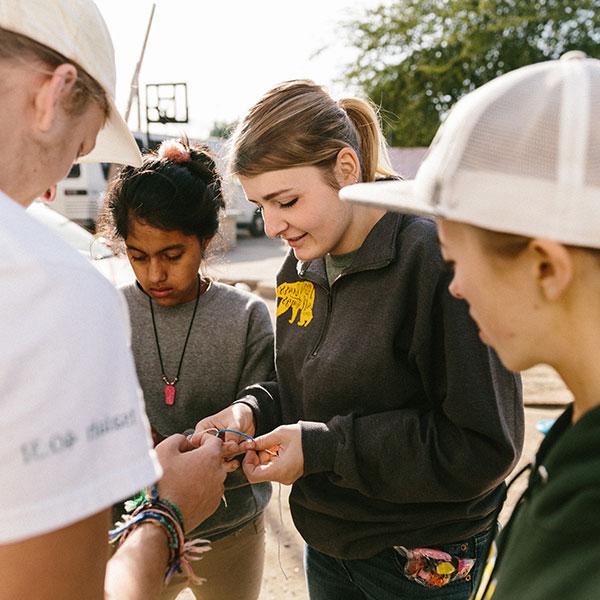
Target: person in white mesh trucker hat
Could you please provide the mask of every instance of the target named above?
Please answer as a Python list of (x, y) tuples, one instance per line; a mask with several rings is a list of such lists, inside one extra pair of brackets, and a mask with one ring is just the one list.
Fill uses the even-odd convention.
[(477, 600), (597, 599), (600, 588), (600, 520), (596, 517), (600, 502), (600, 223), (600, 62), (573, 50), (557, 60), (527, 66), (499, 77), (459, 100), (441, 127), (414, 181), (352, 185), (341, 190), (343, 199), (403, 212), (415, 212), (436, 217), (443, 256), (455, 269), (449, 291), (468, 302), (483, 339), (495, 348), (506, 366), (516, 372), (544, 362), (555, 367), (574, 395), (574, 400), (546, 436), (529, 471), (529, 484), (505, 529), (498, 535), (476, 595)]
[[(166, 569), (178, 559), (184, 529), (191, 530), (218, 507), (227, 470), (237, 465), (223, 462), (220, 439), (213, 437), (195, 451), (183, 435), (169, 437), (153, 451), (129, 344), (128, 320), (122, 297), (86, 260), (30, 217), (24, 207), (63, 178), (76, 158), (142, 164), (136, 144), (114, 106), (115, 67), (111, 39), (97, 7), (89, 0), (4, 0), (0, 1), (0, 327), (2, 342), (0, 349), (0, 479), (2, 483), (0, 533), (0, 598), (75, 599), (103, 597), (105, 585), (109, 596), (124, 599), (152, 597), (161, 586)], [(157, 454), (165, 474), (157, 489), (153, 488), (149, 503), (162, 508), (162, 521), (144, 512), (144, 522), (159, 526), (130, 528), (130, 534), (112, 559), (105, 580), (110, 505), (154, 483), (160, 474)], [(181, 536), (174, 540), (165, 523)]]

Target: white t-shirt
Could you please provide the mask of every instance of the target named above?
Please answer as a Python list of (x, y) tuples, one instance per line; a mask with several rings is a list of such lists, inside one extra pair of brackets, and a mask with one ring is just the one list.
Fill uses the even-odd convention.
[(125, 302), (120, 293), (77, 252), (28, 215), (22, 207), (0, 192), (0, 483), (0, 543), (19, 541), (66, 526), (100, 511), (157, 480), (161, 473), (151, 442), (148, 423), (130, 349), (129, 321)]

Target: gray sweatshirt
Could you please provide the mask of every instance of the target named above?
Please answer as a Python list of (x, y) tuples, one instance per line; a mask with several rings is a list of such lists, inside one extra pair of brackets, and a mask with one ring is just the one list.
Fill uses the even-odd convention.
[[(177, 385), (175, 404), (168, 407), (164, 401), (162, 375), (153, 328), (148, 296), (135, 284), (122, 288), (129, 306), (132, 329), (132, 349), (150, 423), (162, 437), (194, 428), (199, 420), (220, 410), (231, 404), (239, 390), (254, 382), (274, 377), (273, 354), (273, 331), (267, 307), (257, 296), (217, 282), (212, 282), (207, 290), (200, 298)], [(192, 534), (214, 539), (228, 535), (248, 522), (263, 511), (271, 495), (271, 484), (249, 485), (242, 471), (238, 470), (228, 476), (226, 483), (227, 507), (222, 503), (216, 513)], [(155, 320), (166, 374), (171, 379), (175, 377), (196, 299), (190, 302), (172, 307), (162, 307), (154, 303)]]

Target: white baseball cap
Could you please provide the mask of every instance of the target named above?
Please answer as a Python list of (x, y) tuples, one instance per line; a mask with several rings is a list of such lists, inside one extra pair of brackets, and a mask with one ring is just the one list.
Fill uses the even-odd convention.
[(0, 0), (0, 27), (25, 36), (59, 53), (67, 59), (75, 62), (100, 84), (107, 96), (110, 112), (106, 123), (98, 136), (95, 149), (91, 153), (79, 160), (87, 162), (111, 162), (137, 166), (141, 165), (141, 155), (135, 140), (117, 109), (114, 102), (116, 86), (116, 76), (114, 50), (108, 29), (96, 5), (90, 0)]
[(427, 156), (412, 181), (390, 181), (350, 185), (339, 190), (342, 199), (392, 210), (442, 217), (496, 231), (546, 238), (577, 246), (600, 247), (600, 61), (588, 58), (580, 51), (571, 51), (556, 60), (526, 66), (501, 76), (470, 93), (457, 102), (436, 134)]

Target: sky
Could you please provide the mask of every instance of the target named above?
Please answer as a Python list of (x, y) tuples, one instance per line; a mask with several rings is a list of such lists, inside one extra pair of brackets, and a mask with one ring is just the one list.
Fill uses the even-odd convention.
[[(356, 55), (349, 47), (341, 23), (363, 14), (367, 8), (379, 5), (382, 0), (218, 0), (158, 0), (140, 76), (140, 94), (143, 102), (146, 83), (187, 82), (191, 123), (177, 126), (170, 131), (160, 124), (151, 127), (152, 132), (177, 133), (184, 130), (193, 137), (206, 138), (214, 121), (230, 121), (240, 118), (264, 92), (281, 81), (297, 78), (310, 78), (327, 87), (335, 98), (355, 92), (339, 82), (346, 66)], [(112, 34), (117, 62), (117, 107), (125, 112), (132, 77), (142, 46), (152, 4), (152, 0), (95, 0)], [(137, 113), (133, 107), (129, 121), (131, 129), (137, 129)]]

